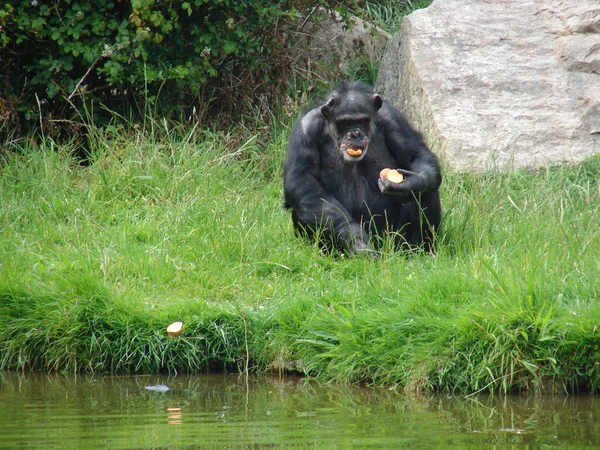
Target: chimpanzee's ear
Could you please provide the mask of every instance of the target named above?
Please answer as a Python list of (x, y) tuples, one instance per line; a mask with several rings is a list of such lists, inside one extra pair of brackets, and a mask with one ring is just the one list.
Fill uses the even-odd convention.
[(327, 102), (326, 104), (321, 107), (321, 112), (323, 116), (327, 119), (330, 117), (332, 112), (331, 109), (336, 102), (336, 97), (331, 97)]
[(374, 94), (372, 98), (372, 100), (376, 110), (378, 110), (381, 108), (383, 101), (381, 97), (377, 94)]

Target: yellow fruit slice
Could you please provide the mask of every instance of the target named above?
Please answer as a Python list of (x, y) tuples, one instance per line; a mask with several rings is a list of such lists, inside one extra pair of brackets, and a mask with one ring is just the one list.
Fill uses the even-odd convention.
[(403, 174), (394, 169), (385, 168), (380, 171), (380, 178), (382, 178), (386, 179), (392, 183), (397, 184), (404, 182), (404, 178)]
[(397, 184), (404, 182), (404, 177), (402, 173), (401, 173), (396, 170), (391, 170), (386, 174), (386, 178), (392, 183)]
[(360, 149), (355, 149), (349, 148), (345, 151), (351, 156), (359, 156), (361, 155), (363, 151)]
[(170, 337), (174, 337), (178, 336), (182, 334), (183, 324), (183, 323), (178, 321), (173, 323), (167, 327), (167, 332)]

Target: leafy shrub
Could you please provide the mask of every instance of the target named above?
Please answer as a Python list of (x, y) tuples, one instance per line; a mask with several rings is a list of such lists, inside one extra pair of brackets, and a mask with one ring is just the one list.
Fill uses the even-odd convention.
[(230, 112), (239, 111), (241, 97), (249, 101), (267, 95), (283, 83), (289, 66), (282, 49), (290, 38), (289, 28), (293, 21), (316, 6), (340, 8), (351, 1), (318, 0), (310, 2), (303, 0), (272, 1), (254, 0), (98, 0), (94, 2), (79, 0), (35, 0), (13, 1), (0, 8), (0, 43), (2, 47), (0, 73), (0, 97), (6, 105), (17, 105), (23, 123), (36, 124), (43, 117), (43, 124), (57, 123), (51, 119), (68, 119), (83, 111), (82, 106), (101, 103), (105, 108), (87, 108), (87, 112), (97, 121), (107, 109), (136, 118), (151, 112), (182, 120), (194, 111), (206, 111), (209, 98), (214, 109)]

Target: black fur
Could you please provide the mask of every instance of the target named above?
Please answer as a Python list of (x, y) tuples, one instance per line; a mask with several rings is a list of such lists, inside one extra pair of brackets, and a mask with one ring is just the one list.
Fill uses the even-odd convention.
[[(321, 106), (311, 109), (295, 125), (291, 134), (284, 170), (284, 184), (285, 206), (291, 209), (294, 227), (301, 234), (319, 238), (329, 247), (353, 254), (374, 248), (377, 240), (372, 238), (386, 232), (396, 232), (396, 246), (411, 248), (424, 245), (431, 250), (434, 229), (439, 227), (441, 216), (439, 189), (442, 178), (437, 158), (426, 146), (420, 134), (414, 130), (398, 110), (380, 98), (369, 86), (355, 82), (345, 82), (331, 92)], [(404, 183), (394, 184), (378, 177), (382, 168), (398, 168), (405, 177)], [(362, 149), (360, 156), (349, 156), (348, 149)]]

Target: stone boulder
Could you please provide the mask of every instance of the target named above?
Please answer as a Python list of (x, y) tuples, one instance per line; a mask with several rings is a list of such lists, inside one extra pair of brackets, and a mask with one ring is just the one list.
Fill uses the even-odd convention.
[(391, 42), (382, 61), (376, 87), (381, 94), (401, 109), (412, 124), (424, 134), (426, 140), (450, 168), (458, 170), (477, 170), (519, 168), (531, 168), (565, 162), (577, 162), (600, 151), (600, 0), (435, 0), (429, 8), (412, 13), (403, 19), (400, 32)]

